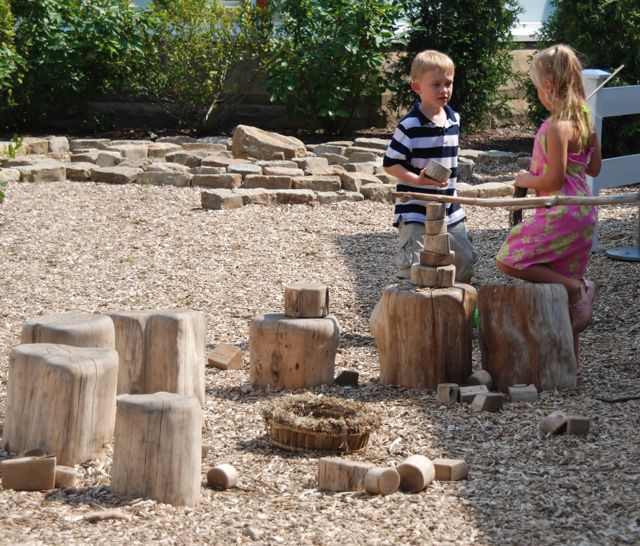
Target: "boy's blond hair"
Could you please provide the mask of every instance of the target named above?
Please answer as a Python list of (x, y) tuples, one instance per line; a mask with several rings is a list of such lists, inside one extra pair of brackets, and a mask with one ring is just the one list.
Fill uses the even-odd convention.
[(451, 58), (447, 55), (436, 50), (424, 50), (416, 55), (412, 61), (411, 70), (411, 79), (414, 80), (420, 77), (427, 71), (436, 69), (440, 70), (446, 74), (453, 76), (455, 70), (455, 66)]

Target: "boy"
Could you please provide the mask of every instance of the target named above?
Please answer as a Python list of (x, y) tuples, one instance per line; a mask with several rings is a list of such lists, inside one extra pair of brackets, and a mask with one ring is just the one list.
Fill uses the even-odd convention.
[[(460, 129), (460, 116), (448, 104), (452, 94), (454, 75), (454, 63), (446, 54), (433, 50), (424, 50), (413, 59), (411, 70), (412, 90), (421, 98), (412, 111), (401, 119), (385, 154), (383, 164), (385, 172), (399, 179), (397, 191), (428, 193), (456, 196), (458, 153), (458, 140)], [(419, 262), (419, 254), (423, 247), (425, 231), (426, 211), (425, 202), (418, 200), (401, 201), (396, 199), (393, 225), (398, 228), (399, 241), (395, 259), (398, 279), (410, 278), (411, 264)], [(450, 236), (451, 248), (455, 251), (456, 281), (469, 283), (473, 274), (473, 266), (477, 256), (466, 231), (465, 222), (466, 215), (459, 204), (448, 204), (446, 209), (448, 230)], [(440, 182), (425, 176), (423, 169), (430, 158), (451, 169), (451, 175), (448, 181)]]

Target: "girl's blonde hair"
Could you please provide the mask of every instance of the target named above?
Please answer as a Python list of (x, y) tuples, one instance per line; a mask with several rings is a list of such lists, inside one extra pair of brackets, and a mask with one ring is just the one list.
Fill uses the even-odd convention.
[(564, 44), (559, 44), (547, 48), (539, 52), (534, 56), (531, 67), (531, 79), (539, 87), (546, 79), (551, 83), (552, 91), (552, 116), (556, 119), (573, 121), (583, 142), (588, 139), (592, 130), (592, 124), (589, 117), (582, 77), (582, 65), (576, 53), (571, 47)]
[(420, 77), (426, 72), (430, 70), (438, 69), (447, 75), (453, 76), (455, 69), (452, 59), (447, 55), (436, 50), (424, 50), (416, 55), (412, 61), (411, 70), (411, 79), (414, 80)]

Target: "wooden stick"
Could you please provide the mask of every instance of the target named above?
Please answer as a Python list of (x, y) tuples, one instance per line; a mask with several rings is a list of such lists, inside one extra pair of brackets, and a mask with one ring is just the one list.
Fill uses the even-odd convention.
[(456, 203), (477, 206), (510, 209), (526, 209), (567, 205), (585, 205), (589, 206), (602, 205), (619, 205), (640, 202), (640, 192), (634, 193), (610, 196), (585, 197), (559, 196), (524, 198), (482, 198), (456, 197), (443, 195), (408, 192), (393, 192), (394, 196), (404, 201), (415, 199), (423, 201), (430, 201), (450, 203)]
[(602, 88), (612, 79), (623, 69), (625, 65), (623, 64), (622, 64), (612, 73), (595, 89), (586, 97), (587, 102), (590, 98), (591, 98)]

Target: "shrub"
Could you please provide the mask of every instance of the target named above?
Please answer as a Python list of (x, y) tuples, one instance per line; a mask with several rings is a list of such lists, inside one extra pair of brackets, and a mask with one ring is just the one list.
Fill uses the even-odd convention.
[(14, 27), (15, 21), (12, 14), (8, 0), (0, 0), (0, 105), (9, 103), (11, 95), (11, 77), (17, 68), (19, 58), (15, 50), (14, 39)]
[(227, 8), (219, 0), (175, 0), (151, 3), (147, 12), (149, 27), (146, 51), (146, 67), (134, 81), (134, 88), (140, 96), (163, 104), (167, 112), (175, 116), (178, 126), (194, 123), (200, 128), (220, 121), (220, 108), (228, 105), (231, 95), (237, 100), (251, 86), (256, 73), (255, 66), (245, 70), (238, 70), (231, 74), (234, 68), (250, 64), (259, 65), (263, 60), (268, 41), (270, 13), (267, 9), (252, 8), (248, 0), (241, 1), (239, 7)]
[(511, 30), (520, 11), (518, 0), (436, 0), (427, 2), (411, 0), (404, 2), (405, 16), (410, 26), (403, 36), (404, 47), (393, 69), (396, 86), (396, 99), (393, 105), (408, 109), (416, 99), (408, 83), (412, 58), (419, 52), (426, 49), (435, 49), (450, 55), (456, 66), (454, 90), (451, 106), (463, 115), (464, 127), (484, 125), (492, 111), (501, 106), (505, 99), (498, 89), (511, 78), (511, 52), (513, 45)]
[(272, 101), (283, 101), (290, 116), (298, 114), (314, 121), (328, 133), (340, 133), (346, 128), (354, 113), (357, 104), (366, 98), (380, 94), (387, 86), (387, 78), (382, 70), (386, 53), (392, 42), (394, 29), (399, 11), (393, 2), (386, 0), (281, 0), (274, 2), (282, 21), (277, 25), (272, 43), (271, 54), (267, 69), (267, 85)]
[(19, 124), (41, 123), (51, 116), (77, 109), (88, 100), (108, 92), (118, 91), (129, 73), (136, 71), (136, 63), (142, 52), (139, 30), (143, 22), (138, 12), (131, 7), (129, 0), (26, 0), (11, 0), (12, 10), (17, 22), (15, 34), (16, 50), (24, 60), (19, 76), (22, 81), (20, 86), (15, 86), (14, 92), (17, 105), (12, 121)]
[[(584, 66), (604, 69), (612, 71), (622, 63), (626, 66), (612, 82), (624, 85), (640, 84), (640, 0), (597, 0), (586, 2), (579, 0), (552, 0), (554, 10), (541, 31), (540, 48), (557, 43), (566, 43), (578, 51), (582, 59)], [(635, 153), (640, 149), (640, 116), (625, 116), (618, 118), (606, 118), (603, 124), (603, 153), (605, 157)], [(528, 96), (530, 100), (530, 117), (538, 122), (545, 114), (539, 106), (533, 85), (530, 84)]]

